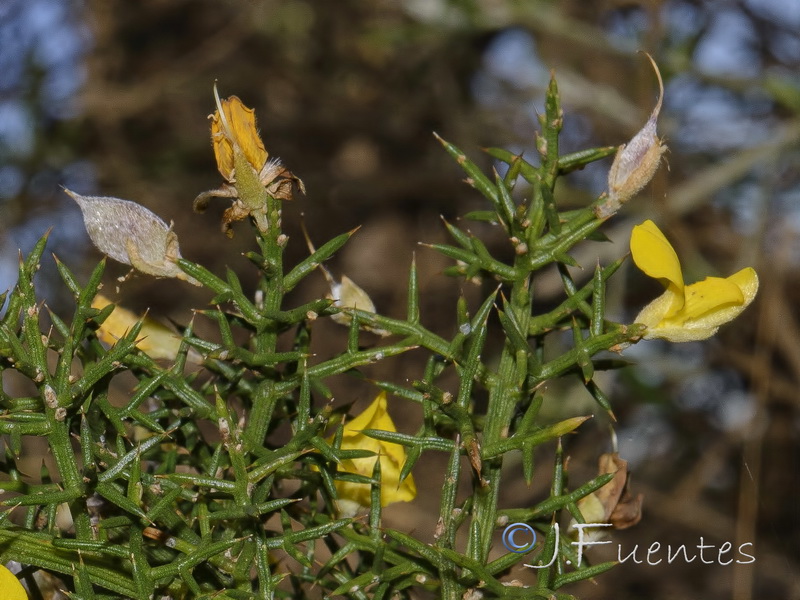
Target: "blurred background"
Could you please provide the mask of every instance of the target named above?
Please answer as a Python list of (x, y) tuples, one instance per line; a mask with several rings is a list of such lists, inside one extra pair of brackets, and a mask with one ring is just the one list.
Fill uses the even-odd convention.
[[(798, 268), (800, 256), (800, 3), (781, 0), (519, 1), (505, 0), (310, 1), (301, 0), (3, 0), (0, 12), (0, 289), (14, 286), (19, 248), (24, 252), (51, 226), (49, 249), (84, 278), (101, 256), (89, 244), (77, 206), (60, 189), (136, 200), (175, 225), (184, 255), (220, 273), (227, 264), (252, 283), (256, 275), (240, 254), (254, 245), (247, 227), (239, 223), (232, 241), (218, 231), (223, 200), (200, 216), (190, 210), (194, 196), (221, 183), (212, 154), (206, 117), (213, 109), (212, 85), (255, 108), (266, 148), (306, 182), (308, 195), (287, 206), (284, 219), (290, 263), (307, 255), (299, 225), (301, 212), (316, 244), (360, 224), (364, 227), (330, 265), (363, 285), (384, 314), (403, 316), (407, 267), (416, 252), (424, 298), (423, 323), (443, 335), (453, 334), (455, 300), (462, 291), (474, 303), (486, 290), (439, 275), (449, 262), (416, 244), (445, 239), (439, 216), (452, 220), (484, 204), (431, 134), (436, 131), (489, 170), (493, 164), (480, 148), (504, 146), (535, 160), (534, 134), (551, 68), (556, 74), (565, 111), (562, 152), (626, 142), (644, 123), (658, 98), (655, 76), (639, 49), (653, 54), (667, 87), (658, 130), (671, 150), (651, 185), (608, 224), (609, 244), (582, 244), (574, 255), (590, 271), (598, 258), (605, 264), (625, 253), (631, 226), (647, 218), (656, 219), (681, 256), (687, 282), (754, 266), (762, 285), (754, 305), (709, 342), (674, 345), (648, 340), (624, 352), (634, 365), (604, 378), (618, 421), (615, 427), (621, 455), (631, 463), (633, 492), (645, 494), (643, 521), (612, 538), (626, 553), (658, 541), (663, 545), (732, 544), (734, 551), (718, 559), (715, 549), (691, 563), (623, 564), (608, 575), (568, 591), (585, 598), (649, 599), (800, 599), (800, 530), (795, 501), (800, 493)], [(122, 286), (126, 306), (186, 322), (190, 306), (202, 306), (208, 295), (181, 282), (139, 277)], [(565, 443), (574, 486), (595, 475), (598, 456), (611, 449), (608, 421), (600, 415)], [(628, 265), (609, 284), (609, 318), (628, 323), (661, 290)], [(609, 159), (563, 179), (557, 198), (565, 206), (583, 206), (604, 190)], [(547, 390), (544, 419), (598, 412), (577, 380)], [(528, 488), (511, 465), (505, 506), (529, 506), (547, 496), (551, 469), (542, 455), (535, 484)], [(387, 516), (424, 537), (440, 499), (423, 496)], [(39, 279), (40, 293), (55, 311), (70, 311), (70, 299), (48, 258)], [(401, 382), (421, 375), (413, 356), (380, 367), (373, 375)], [(542, 308), (558, 298), (560, 283), (546, 271), (537, 283)], [(424, 492), (437, 488), (434, 461), (415, 474)], [(295, 290), (299, 300), (326, 291), (322, 276)], [(756, 563), (722, 565), (745, 542)], [(108, 262), (107, 289), (128, 269)], [(412, 432), (420, 418), (413, 409), (400, 427)], [(485, 231), (497, 253), (506, 252), (507, 242)], [(350, 400), (368, 401), (373, 391), (363, 387)]]

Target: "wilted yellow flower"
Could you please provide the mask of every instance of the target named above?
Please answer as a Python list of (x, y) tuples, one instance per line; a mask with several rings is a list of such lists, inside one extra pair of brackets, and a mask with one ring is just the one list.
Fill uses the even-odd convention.
[(266, 213), (267, 194), (275, 198), (289, 200), (293, 198), (292, 189), (294, 183), (304, 192), (303, 182), (282, 166), (278, 159), (271, 159), (257, 130), (254, 110), (245, 106), (236, 95), (224, 100), (220, 100), (215, 84), (214, 93), (217, 110), (210, 116), (212, 144), (218, 168), (226, 182), (220, 188), (204, 192), (197, 196), (194, 202), (194, 209), (198, 212), (204, 212), (211, 197), (231, 198), (234, 202), (225, 212), (222, 221), (222, 230), (232, 236), (231, 223), (252, 216), (261, 232), (266, 232), (269, 226)]
[(655, 71), (659, 86), (659, 97), (650, 117), (642, 129), (626, 144), (620, 145), (608, 174), (608, 198), (596, 211), (597, 217), (606, 218), (617, 212), (621, 206), (641, 190), (653, 177), (660, 163), (661, 157), (668, 148), (656, 134), (658, 116), (661, 110), (664, 92), (663, 83), (659, 69), (650, 55), (646, 54)]
[(145, 207), (131, 201), (110, 197), (83, 196), (67, 189), (63, 190), (76, 201), (82, 212), (87, 233), (96, 247), (106, 255), (141, 272), (159, 277), (172, 277), (187, 281), (195, 285), (201, 285), (195, 279), (185, 274), (175, 262), (181, 257), (177, 236), (163, 220)]
[(653, 222), (648, 220), (633, 228), (630, 244), (633, 261), (648, 276), (661, 280), (667, 290), (643, 309), (634, 321), (648, 326), (644, 338), (661, 338), (676, 342), (703, 340), (713, 335), (721, 325), (735, 318), (752, 302), (756, 295), (759, 283), (755, 270), (748, 267), (726, 278), (708, 277), (702, 281), (686, 286), (684, 282), (679, 260), (672, 246)]
[(24, 588), (17, 577), (3, 565), (0, 565), (0, 590), (2, 590), (2, 598), (5, 600), (28, 600), (28, 596)]
[(210, 118), (212, 122), (211, 127), (212, 144), (218, 168), (223, 177), (232, 184), (235, 179), (235, 151), (240, 150), (251, 167), (258, 173), (267, 162), (268, 154), (257, 130), (254, 110), (245, 106), (237, 96), (232, 96), (227, 99), (218, 101), (218, 109)]
[[(387, 400), (386, 393), (382, 391), (366, 410), (352, 420), (345, 424), (341, 446), (343, 450), (359, 449), (373, 451), (378, 456), (344, 460), (339, 465), (339, 471), (371, 477), (376, 460), (380, 460), (381, 474), (381, 505), (385, 506), (394, 502), (408, 502), (416, 497), (416, 488), (412, 474), (400, 481), (399, 477), (406, 458), (406, 453), (403, 446), (370, 438), (363, 434), (362, 430), (371, 429), (396, 432), (396, 427), (387, 411)], [(340, 481), (336, 481), (335, 485), (339, 496), (341, 511), (353, 515), (357, 506), (368, 507), (370, 503), (370, 485)]]
[[(139, 334), (139, 338), (135, 346), (154, 359), (167, 359), (171, 361), (175, 360), (181, 345), (181, 337), (164, 325), (149, 317), (144, 317), (144, 322)], [(97, 331), (97, 335), (100, 340), (108, 344), (113, 345), (129, 331), (141, 318), (129, 310), (117, 306), (100, 326)], [(92, 302), (92, 307), (101, 310), (114, 302), (102, 295), (97, 295)], [(190, 350), (189, 355), (193, 362), (199, 362), (199, 356)]]

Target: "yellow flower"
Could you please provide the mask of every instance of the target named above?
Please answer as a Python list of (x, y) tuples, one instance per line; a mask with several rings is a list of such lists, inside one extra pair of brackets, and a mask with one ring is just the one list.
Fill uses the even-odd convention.
[(672, 246), (653, 222), (649, 220), (633, 228), (630, 244), (633, 259), (638, 268), (650, 277), (658, 279), (665, 285), (666, 291), (643, 309), (634, 321), (646, 325), (645, 339), (661, 338), (676, 342), (703, 340), (713, 335), (721, 325), (735, 319), (752, 301), (756, 295), (759, 283), (755, 270), (748, 267), (726, 278), (708, 277), (702, 281), (689, 285), (684, 284), (679, 260)]
[[(406, 453), (403, 446), (367, 437), (362, 431), (368, 429), (396, 432), (396, 427), (387, 411), (387, 398), (385, 392), (381, 392), (367, 409), (344, 426), (341, 448), (345, 450), (361, 449), (373, 451), (378, 456), (343, 460), (339, 466), (341, 472), (352, 473), (371, 477), (376, 460), (380, 459), (381, 475), (381, 505), (385, 506), (394, 502), (408, 502), (416, 497), (416, 488), (412, 474), (400, 482), (399, 476), (406, 459)], [(335, 484), (340, 501), (340, 510), (353, 515), (357, 509), (356, 505), (366, 507), (370, 506), (370, 485), (336, 480)]]
[[(164, 325), (153, 319), (145, 317), (136, 346), (154, 359), (167, 359), (174, 361), (180, 348), (181, 337)], [(97, 331), (97, 335), (100, 340), (108, 344), (113, 345), (129, 331), (140, 319), (136, 314), (124, 308), (117, 306), (100, 326)], [(92, 307), (101, 310), (113, 302), (103, 295), (97, 295), (92, 302)]]
[(27, 600), (28, 598), (27, 593), (15, 575), (4, 566), (0, 564), (0, 588), (2, 591), (2, 597), (6, 600)]
[(213, 148), (218, 168), (224, 179), (232, 184), (235, 180), (235, 155), (236, 149), (240, 149), (248, 163), (256, 172), (260, 171), (267, 161), (268, 154), (257, 130), (254, 109), (246, 107), (237, 96), (232, 96), (227, 99), (219, 101), (218, 108), (211, 117), (211, 134)]
[(294, 184), (304, 193), (303, 182), (282, 166), (279, 159), (271, 159), (257, 130), (254, 110), (245, 106), (236, 95), (224, 100), (220, 99), (215, 84), (214, 93), (217, 110), (210, 116), (212, 144), (218, 169), (226, 182), (220, 188), (200, 193), (194, 200), (194, 211), (204, 212), (211, 198), (216, 197), (233, 199), (233, 204), (223, 213), (222, 228), (227, 235), (232, 236), (231, 224), (251, 216), (262, 234), (270, 228), (266, 213), (268, 195), (278, 199), (289, 200), (293, 198)]

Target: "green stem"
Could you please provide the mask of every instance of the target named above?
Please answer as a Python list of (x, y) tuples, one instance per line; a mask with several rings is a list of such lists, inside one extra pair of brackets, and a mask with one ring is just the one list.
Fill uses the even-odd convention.
[[(483, 434), (483, 446), (491, 446), (508, 437), (510, 424), (515, 408), (522, 399), (527, 371), (529, 351), (517, 350), (507, 341), (501, 355), (497, 377), (489, 391), (489, 398)], [(469, 548), (468, 556), (484, 563), (488, 558), (493, 532), (496, 526), (497, 505), (501, 479), (502, 457), (484, 462), (481, 477), (481, 488), (477, 490), (473, 520), (477, 522), (480, 533), (478, 541), (479, 547)], [(528, 330), (530, 317), (530, 278), (516, 280), (512, 287), (509, 308), (512, 317), (519, 325), (523, 332)], [(522, 259), (518, 257), (514, 263), (519, 263)]]
[[(258, 241), (265, 259), (265, 265), (261, 291), (264, 295), (264, 304), (257, 308), (262, 315), (278, 313), (281, 309), (284, 293), (283, 252), (281, 226), (281, 203), (278, 199), (266, 193), (266, 214), (269, 225), (265, 232), (258, 227)], [(272, 413), (275, 406), (274, 397), (274, 381), (265, 381), (254, 395), (250, 417), (244, 431), (244, 437), (251, 449), (263, 445)], [(254, 349), (256, 354), (271, 354), (277, 351), (278, 331), (275, 327), (268, 327), (254, 336)]]

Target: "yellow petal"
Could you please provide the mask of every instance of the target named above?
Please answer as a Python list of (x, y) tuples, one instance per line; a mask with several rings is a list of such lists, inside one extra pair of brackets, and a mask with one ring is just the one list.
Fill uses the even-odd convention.
[(754, 269), (746, 268), (725, 279), (711, 277), (685, 288), (687, 296), (685, 308), (673, 317), (654, 322), (652, 320), (656, 312), (650, 308), (659, 302), (660, 297), (644, 308), (635, 321), (647, 325), (648, 329), (644, 337), (648, 339), (659, 338), (675, 342), (701, 341), (715, 334), (720, 326), (736, 318), (755, 298), (759, 285), (758, 277)]
[(268, 154), (257, 130), (254, 110), (245, 106), (237, 96), (232, 96), (227, 99), (219, 101), (218, 108), (212, 116), (211, 133), (213, 147), (218, 168), (223, 177), (231, 183), (235, 178), (234, 155), (236, 146), (243, 153), (247, 161), (258, 173), (267, 161)]
[[(342, 449), (361, 449), (373, 451), (379, 456), (345, 460), (339, 466), (340, 471), (368, 476), (372, 475), (375, 461), (380, 459), (381, 473), (381, 505), (384, 506), (393, 502), (413, 500), (416, 495), (416, 488), (412, 474), (400, 482), (400, 474), (406, 459), (406, 453), (403, 446), (374, 439), (363, 434), (362, 430), (369, 429), (396, 432), (396, 427), (388, 413), (386, 392), (381, 392), (366, 410), (345, 425), (342, 440)], [(370, 506), (370, 485), (336, 481), (336, 487), (340, 498), (355, 502), (361, 506)]]
[(651, 220), (647, 220), (641, 224), (634, 227), (631, 234), (630, 246), (633, 259), (638, 268), (649, 276), (660, 280), (670, 293), (671, 303), (667, 308), (665, 315), (669, 317), (682, 308), (684, 300), (684, 282), (681, 270), (680, 262), (672, 246), (657, 226)]
[[(368, 428), (375, 429), (383, 429), (387, 431), (396, 432), (396, 428), (387, 411), (387, 398), (385, 392), (381, 392), (369, 406), (360, 414), (344, 425), (344, 440), (361, 437), (361, 431)], [(343, 448), (345, 443), (343, 439)]]
[[(164, 325), (146, 316), (136, 344), (136, 346), (154, 359), (168, 359), (174, 361), (180, 348), (181, 338)], [(129, 331), (140, 319), (136, 314), (124, 308), (117, 306), (100, 326), (97, 331), (97, 335), (100, 340), (108, 344), (113, 345)], [(92, 307), (101, 310), (113, 302), (103, 295), (97, 295), (92, 302)]]
[[(704, 281), (687, 287), (687, 312), (690, 306), (696, 309), (695, 313), (684, 321), (686, 326), (692, 328), (714, 328), (714, 332), (719, 326), (736, 318), (754, 299), (757, 293), (759, 285), (758, 277), (754, 269), (748, 267), (725, 279), (713, 278), (708, 278)], [(716, 294), (714, 304), (707, 310), (701, 312), (707, 301), (694, 298), (702, 294), (707, 297)], [(704, 287), (709, 280), (714, 280), (713, 287)], [(724, 282), (724, 286), (718, 282)]]
[(28, 596), (25, 590), (16, 576), (4, 566), (0, 564), (0, 590), (2, 590), (2, 598), (5, 600), (27, 600)]
[[(664, 293), (655, 299), (643, 308), (634, 320), (635, 323), (640, 323), (646, 325), (648, 329), (648, 333), (661, 325), (670, 309), (676, 301), (675, 297), (676, 293), (671, 289), (667, 289)], [(681, 303), (684, 297), (679, 293)], [(645, 338), (649, 337), (646, 333)]]
[(737, 285), (741, 291), (744, 297), (743, 307), (748, 306), (754, 299), (757, 293), (759, 286), (759, 280), (756, 272), (752, 267), (747, 267), (726, 278)]
[(648, 220), (634, 228), (631, 235), (631, 250), (633, 258), (638, 267), (649, 276), (659, 279), (667, 288), (665, 292), (642, 309), (634, 321), (648, 326), (644, 338), (661, 338), (676, 342), (697, 341), (705, 339), (715, 334), (719, 326), (737, 317), (754, 299), (758, 289), (758, 276), (752, 268), (746, 268), (727, 278), (711, 277), (685, 287), (678, 258), (672, 246), (653, 222)]
[(726, 279), (717, 277), (708, 277), (704, 280), (690, 285), (685, 288), (685, 303), (683, 308), (674, 319), (681, 323), (699, 319), (705, 315), (730, 306), (741, 306), (745, 300), (740, 288), (734, 283)]
[(667, 287), (672, 286), (682, 290), (684, 286), (680, 262), (672, 246), (657, 226), (651, 220), (647, 220), (641, 224), (634, 227), (631, 234), (630, 246), (633, 259), (638, 268), (652, 278), (660, 279)]

